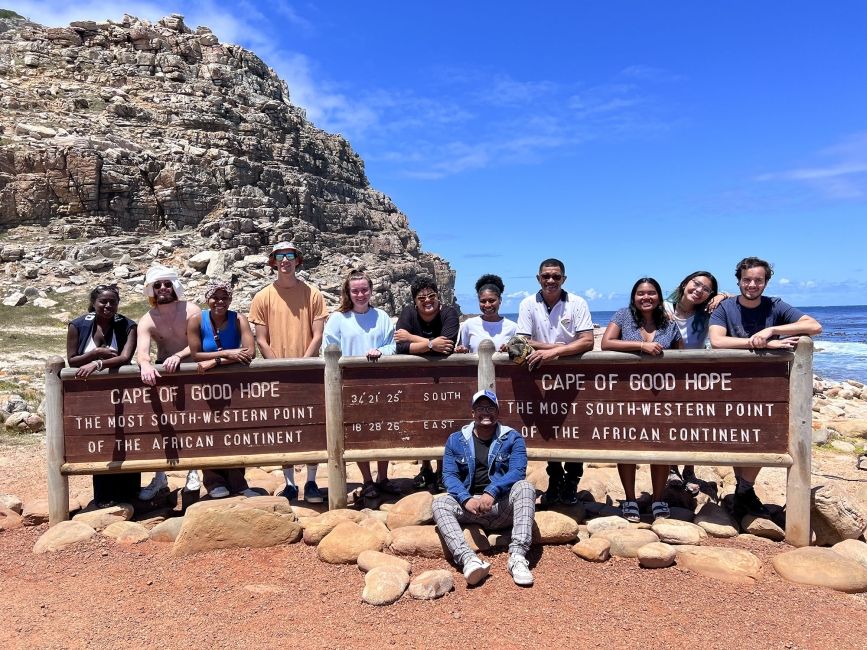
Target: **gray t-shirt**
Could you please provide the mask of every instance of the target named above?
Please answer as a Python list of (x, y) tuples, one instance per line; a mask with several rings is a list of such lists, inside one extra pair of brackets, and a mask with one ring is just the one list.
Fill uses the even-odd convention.
[(788, 324), (799, 321), (805, 314), (777, 297), (769, 297), (761, 296), (759, 307), (749, 308), (741, 305), (737, 297), (731, 297), (723, 300), (711, 315), (709, 324), (725, 327), (728, 336), (740, 338), (749, 338), (763, 329), (774, 326)]

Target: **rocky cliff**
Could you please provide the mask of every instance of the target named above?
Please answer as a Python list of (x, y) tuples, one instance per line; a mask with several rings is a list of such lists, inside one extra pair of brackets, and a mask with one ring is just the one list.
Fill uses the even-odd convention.
[(207, 275), (235, 275), (243, 300), (268, 281), (264, 259), (274, 242), (291, 239), (304, 249), (307, 278), (321, 287), (332, 304), (346, 269), (358, 266), (368, 269), (375, 280), (375, 303), (394, 314), (409, 300), (408, 284), (419, 272), (435, 276), (448, 303), (453, 300), (454, 273), (442, 258), (422, 251), (406, 217), (387, 196), (370, 187), (362, 161), (344, 138), (317, 129), (291, 101), (288, 87), (257, 55), (236, 45), (222, 44), (207, 27), (187, 28), (181, 15), (171, 15), (154, 24), (126, 15), (120, 22), (74, 22), (68, 27), (46, 27), (15, 18), (0, 19), (0, 230), (6, 238), (0, 257), (5, 264), (7, 290), (29, 284), (48, 290), (73, 280), (85, 286), (114, 277), (136, 287), (152, 259), (180, 266), (193, 286), (203, 284)]

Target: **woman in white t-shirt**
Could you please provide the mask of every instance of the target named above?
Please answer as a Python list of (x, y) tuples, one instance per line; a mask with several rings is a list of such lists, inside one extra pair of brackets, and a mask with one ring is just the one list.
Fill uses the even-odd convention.
[(482, 341), (487, 340), (492, 340), (496, 350), (502, 350), (509, 339), (517, 333), (517, 323), (500, 315), (501, 297), (504, 290), (503, 280), (499, 276), (492, 274), (485, 274), (478, 279), (475, 285), (478, 297), (481, 315), (470, 318), (462, 323), (458, 340), (458, 344), (455, 349), (455, 353), (476, 353)]

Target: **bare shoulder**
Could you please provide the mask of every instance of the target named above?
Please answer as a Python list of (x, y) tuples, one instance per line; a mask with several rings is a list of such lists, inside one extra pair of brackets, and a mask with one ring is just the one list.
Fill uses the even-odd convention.
[(201, 314), (201, 308), (193, 303), (187, 300), (186, 305), (186, 316), (188, 320), (191, 317), (196, 315)]

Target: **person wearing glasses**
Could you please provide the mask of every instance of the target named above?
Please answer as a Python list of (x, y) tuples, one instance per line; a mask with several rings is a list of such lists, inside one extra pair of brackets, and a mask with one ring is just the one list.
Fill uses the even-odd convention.
[[(281, 242), (274, 245), (268, 259), (268, 264), (277, 274), (274, 282), (255, 294), (250, 307), (249, 322), (255, 325), (255, 339), (265, 359), (313, 357), (319, 356), (325, 321), (328, 314), (321, 292), (315, 287), (298, 278), (296, 273), (303, 263), (303, 252), (292, 242)], [(307, 467), (307, 479), (304, 486), (303, 499), (309, 503), (322, 503), (325, 499), (316, 482), (318, 465), (310, 463)], [(295, 466), (285, 466), (283, 470), (286, 486), (277, 494), (291, 501), (298, 498), (299, 492), (294, 479)]]
[[(767, 261), (754, 257), (746, 257), (737, 264), (735, 274), (738, 284), (740, 295), (723, 300), (711, 315), (709, 325), (709, 337), (712, 348), (757, 350), (770, 349), (794, 350), (800, 336), (815, 336), (821, 333), (822, 327), (819, 322), (777, 297), (767, 297), (763, 294), (773, 274), (771, 266)], [(770, 518), (770, 513), (754, 491), (754, 484), (761, 467), (735, 467), (734, 471), (736, 480), (733, 508), (734, 517), (740, 524), (746, 515), (762, 518)]]
[[(157, 348), (156, 363), (163, 363), (163, 373), (173, 373), (177, 371), (183, 359), (188, 358), (190, 353), (187, 337), (186, 321), (201, 312), (200, 308), (191, 302), (184, 300), (184, 290), (175, 269), (156, 263), (146, 272), (143, 292), (152, 308), (141, 319), (137, 332), (137, 346), (136, 357), (143, 383), (153, 387), (161, 375), (151, 361), (151, 344), (155, 343)], [(159, 471), (139, 495), (141, 501), (150, 501), (160, 492), (168, 490), (168, 484), (165, 472)], [(201, 485), (197, 470), (189, 470), (184, 489), (189, 492), (199, 492)]]
[[(517, 331), (528, 338), (534, 350), (527, 358), (528, 369), (532, 370), (548, 361), (564, 356), (571, 356), (592, 350), (594, 344), (593, 325), (589, 308), (584, 298), (562, 289), (566, 279), (564, 262), (550, 257), (540, 264), (537, 279), (542, 288), (535, 294), (525, 298), (520, 302)], [(561, 502), (568, 506), (578, 503), (577, 486), (583, 473), (583, 464), (579, 462), (566, 462), (565, 467), (560, 462), (552, 461), (547, 464), (549, 484), (541, 503), (548, 506)]]
[[(136, 347), (136, 322), (118, 313), (119, 301), (119, 291), (116, 285), (97, 285), (90, 293), (88, 312), (70, 321), (67, 332), (67, 357), (70, 368), (77, 368), (76, 377), (84, 380), (93, 373), (106, 369), (116, 368), (130, 363)], [(92, 475), (94, 501), (98, 508), (106, 508), (118, 502), (131, 502), (140, 490), (141, 473), (132, 473)]]
[(480, 343), (485, 340), (492, 340), (496, 350), (503, 350), (509, 339), (517, 333), (517, 323), (500, 315), (501, 297), (504, 290), (503, 280), (499, 276), (492, 274), (485, 274), (478, 279), (475, 286), (477, 293), (481, 315), (467, 319), (461, 324), (458, 342), (455, 352), (460, 353), (477, 353)]
[[(196, 361), (200, 372), (232, 364), (249, 365), (255, 355), (255, 344), (252, 332), (245, 316), (229, 309), (232, 298), (232, 286), (225, 281), (213, 280), (205, 287), (205, 298), (209, 308), (190, 318), (187, 324), (187, 334), (192, 361)], [(209, 496), (214, 499), (227, 497), (233, 493), (249, 497), (259, 496), (258, 492), (250, 489), (245, 479), (245, 467), (236, 468), (203, 470), (203, 481)]]
[[(685, 277), (664, 303), (664, 307), (669, 317), (677, 326), (680, 332), (684, 349), (704, 349), (709, 347), (708, 331), (710, 314), (727, 294), (718, 292), (718, 283), (714, 275), (706, 271), (696, 271)], [(670, 487), (677, 489), (684, 489), (696, 496), (701, 488), (695, 474), (694, 465), (685, 465), (682, 474), (676, 465), (671, 467), (667, 482)]]
[[(397, 321), (395, 334), (396, 350), (397, 354), (412, 354), (435, 357), (447, 357), (453, 352), (459, 331), (459, 315), (454, 307), (440, 304), (437, 285), (434, 279), (428, 276), (419, 276), (412, 281), (410, 288), (413, 304), (404, 307)], [(434, 472), (430, 461), (423, 461), (421, 470), (414, 480), (414, 484), (417, 489), (427, 489), (437, 492), (441, 487), (441, 476), (439, 472)]]

